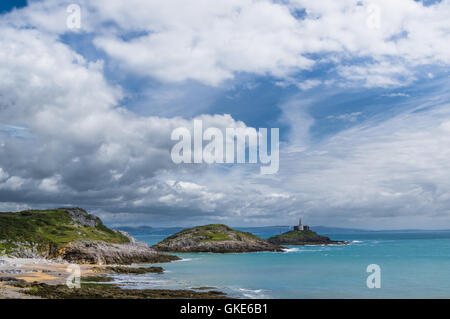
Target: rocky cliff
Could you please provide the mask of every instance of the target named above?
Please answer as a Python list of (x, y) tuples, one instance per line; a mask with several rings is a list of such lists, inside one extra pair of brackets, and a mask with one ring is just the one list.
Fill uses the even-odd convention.
[(221, 253), (244, 252), (269, 251), (281, 251), (281, 247), (275, 244), (271, 244), (265, 240), (250, 233), (234, 230), (225, 225), (219, 224), (208, 225), (195, 227), (183, 230), (165, 239), (156, 245), (152, 246), (155, 250), (167, 252), (208, 252)]
[(276, 236), (268, 238), (268, 242), (278, 245), (314, 245), (343, 244), (347, 243), (343, 241), (333, 241), (328, 237), (319, 235), (315, 232), (310, 230), (302, 231), (298, 231), (292, 230)]
[(164, 262), (180, 258), (159, 253), (144, 243), (137, 242), (133, 237), (124, 232), (111, 229), (105, 226), (99, 218), (79, 208), (61, 208), (52, 210), (31, 210), (15, 213), (0, 213), (0, 255), (4, 255), (27, 258), (40, 257), (51, 259), (61, 259), (75, 263), (106, 264), (120, 264)]

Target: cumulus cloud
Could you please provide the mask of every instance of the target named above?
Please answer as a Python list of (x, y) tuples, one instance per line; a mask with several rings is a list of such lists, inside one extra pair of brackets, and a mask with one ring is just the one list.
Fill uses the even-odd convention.
[[(61, 36), (68, 33), (66, 5), (58, 1), (33, 1), (30, 6), (0, 18), (0, 210), (69, 205), (87, 206), (111, 224), (173, 224), (218, 221), (257, 224), (286, 224), (302, 213), (313, 223), (356, 225), (377, 228), (374, 222), (381, 221), (383, 226), (408, 225), (435, 227), (448, 220), (449, 193), (448, 158), (449, 129), (448, 96), (434, 100), (428, 109), (406, 108), (388, 120), (359, 123), (360, 111), (334, 115), (328, 119), (351, 121), (355, 126), (320, 141), (314, 141), (309, 133), (315, 122), (309, 112), (316, 102), (313, 98), (291, 100), (279, 106), (283, 113), (279, 121), (289, 128), (282, 150), (279, 175), (261, 176), (257, 167), (241, 165), (174, 165), (170, 159), (171, 133), (175, 127), (192, 127), (193, 119), (202, 119), (205, 125), (221, 128), (247, 126), (229, 115), (207, 114), (186, 118), (182, 115), (161, 117), (139, 115), (122, 106), (127, 93), (105, 75), (105, 61), (86, 58), (61, 41)], [(217, 0), (213, 6), (204, 1), (81, 1), (82, 27), (78, 35), (87, 35), (106, 58), (134, 76), (170, 83), (194, 80), (209, 86), (217, 86), (241, 73), (269, 76), (305, 90), (329, 83), (337, 83), (341, 86), (374, 87), (401, 86), (413, 82), (422, 65), (446, 65), (450, 63), (448, 21), (450, 4), (447, 0), (428, 6), (416, 1), (377, 1), (375, 11), (368, 1), (283, 1)], [(328, 64), (331, 78), (298, 80), (294, 74)]]
[[(201, 1), (184, 3), (177, 1), (168, 1), (154, 2), (150, 5), (141, 5), (139, 10), (129, 3), (117, 4), (114, 9), (105, 12), (105, 18), (113, 18), (119, 25), (121, 29), (130, 30), (133, 26), (119, 17), (118, 12), (123, 12), (141, 22), (139, 26), (149, 33), (129, 40), (123, 39), (119, 34), (115, 36), (99, 36), (94, 43), (114, 58), (118, 59), (128, 68), (135, 72), (156, 77), (163, 81), (183, 81), (187, 79), (197, 80), (212, 85), (217, 85), (225, 80), (233, 78), (236, 72), (246, 72), (264, 75), (265, 74), (282, 77), (298, 69), (309, 68), (314, 62), (300, 54), (302, 43), (293, 37), (298, 27), (298, 22), (290, 13), (289, 9), (285, 6), (265, 1), (217, 1), (213, 7)], [(104, 4), (97, 3), (98, 8)], [(134, 5), (140, 1), (133, 1)]]
[[(82, 28), (77, 32), (93, 35), (93, 43), (128, 72), (170, 83), (193, 80), (210, 85), (216, 86), (240, 73), (248, 73), (271, 76), (284, 79), (304, 70), (310, 70), (324, 63), (333, 63), (339, 79), (348, 79), (350, 84), (356, 81), (369, 87), (403, 86), (414, 80), (414, 66), (450, 63), (448, 21), (450, 5), (447, 0), (428, 5), (412, 0), (388, 1), (327, 0), (321, 1), (291, 0), (282, 2), (266, 0), (257, 1), (245, 0), (217, 0), (213, 6), (202, 0), (186, 2), (174, 0), (144, 2), (137, 0), (126, 1), (112, 0), (88, 1), (79, 1), (82, 11)], [(51, 33), (61, 34), (70, 32), (65, 25), (67, 4), (54, 0), (32, 2), (30, 7), (7, 17), (9, 22), (21, 27), (33, 26)], [(310, 81), (298, 82), (301, 88), (317, 84)]]
[[(101, 62), (88, 62), (51, 36), (36, 30), (20, 30), (4, 27), (0, 36), (0, 74), (5, 80), (0, 85), (0, 95), (4, 97), (0, 110), (0, 121), (15, 129), (27, 130), (27, 136), (11, 134), (11, 130), (0, 131), (1, 144), (0, 151), (0, 187), (2, 200), (11, 200), (11, 196), (18, 201), (43, 202), (58, 204), (75, 203), (80, 199), (101, 203), (111, 198), (120, 198), (124, 201), (137, 202), (135, 188), (142, 189), (160, 171), (181, 169), (170, 160), (170, 149), (173, 143), (170, 139), (171, 131), (177, 127), (192, 127), (192, 120), (180, 118), (140, 117), (118, 105), (122, 95), (120, 88), (109, 85), (103, 75)], [(228, 115), (202, 115), (195, 118), (202, 120), (206, 128), (212, 126), (221, 129), (232, 127), (246, 127), (244, 123), (235, 120)], [(11, 125), (19, 122), (21, 126)]]
[[(302, 148), (285, 148), (281, 156), (280, 172), (276, 176), (260, 177), (253, 171), (239, 168), (232, 173), (222, 174), (216, 171), (204, 171), (197, 175), (185, 174), (177, 177), (196, 181), (200, 186), (195, 188), (197, 192), (206, 191), (224, 196), (212, 199), (217, 207), (210, 212), (215, 215), (187, 214), (194, 220), (207, 220), (218, 216), (231, 223), (235, 220), (251, 225), (288, 224), (300, 214), (312, 224), (330, 224), (344, 227), (355, 226), (374, 229), (387, 228), (444, 228), (450, 220), (449, 208), (450, 202), (449, 165), (447, 160), (450, 155), (450, 123), (449, 104), (442, 104), (426, 110), (416, 107), (384, 121), (365, 121), (319, 142), (310, 143), (303, 139)], [(283, 109), (288, 113), (294, 110), (288, 107)], [(205, 210), (207, 205), (198, 205)]]
[[(96, 2), (98, 11), (103, 13), (103, 17), (117, 22), (121, 30), (145, 30), (148, 34), (125, 40), (120, 33), (115, 36), (100, 36), (95, 41), (97, 46), (135, 72), (152, 76), (165, 81), (180, 81), (191, 79), (214, 85), (231, 78), (238, 72), (266, 74), (282, 78), (304, 69), (309, 69), (320, 63), (322, 58), (311, 58), (311, 54), (330, 56), (338, 65), (344, 61), (365, 58), (370, 60), (352, 68), (338, 66), (337, 71), (342, 78), (361, 81), (367, 86), (403, 86), (414, 80), (414, 74), (405, 66), (439, 63), (450, 64), (447, 17), (450, 12), (450, 5), (446, 1), (430, 6), (425, 6), (420, 2), (405, 0), (393, 2), (386, 0), (376, 2), (347, 0), (337, 2), (332, 0), (316, 2), (292, 0), (284, 4), (267, 1), (217, 1), (215, 6), (201, 5), (202, 1), (181, 6), (177, 1), (164, 1), (150, 5), (140, 5), (140, 10), (135, 10), (136, 6), (116, 3), (107, 10), (99, 9), (106, 4)], [(318, 84), (309, 81), (298, 84), (304, 89)], [(131, 25), (124, 17), (134, 17)], [(305, 13), (299, 18), (294, 14), (299, 11)], [(370, 24), (374, 18), (378, 25)]]

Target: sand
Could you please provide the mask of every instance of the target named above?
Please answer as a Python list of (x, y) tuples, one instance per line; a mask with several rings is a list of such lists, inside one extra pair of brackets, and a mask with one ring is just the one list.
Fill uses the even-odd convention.
[[(70, 264), (62, 261), (50, 261), (45, 259), (23, 258), (0, 257), (0, 277), (4, 277), (20, 279), (30, 282), (39, 282), (53, 285), (60, 284), (65, 284), (67, 279), (72, 273), (69, 269)], [(7, 283), (0, 281), (0, 298), (34, 298), (20, 293), (23, 289), (9, 286)], [(78, 265), (80, 268), (81, 276), (88, 276), (94, 274), (94, 268), (96, 269), (95, 274), (99, 274), (98, 269), (102, 267), (101, 265)]]

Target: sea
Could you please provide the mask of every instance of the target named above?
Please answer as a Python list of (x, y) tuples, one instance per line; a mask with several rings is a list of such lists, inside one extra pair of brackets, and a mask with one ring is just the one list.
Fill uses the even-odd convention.
[[(349, 241), (349, 245), (341, 246), (287, 246), (284, 252), (233, 253), (229, 254), (201, 253), (177, 253), (181, 260), (169, 263), (160, 264), (166, 271), (162, 274), (128, 275), (113, 275), (115, 283), (126, 289), (197, 289), (202, 287), (222, 291), (235, 298), (403, 298), (450, 298), (450, 231), (359, 231), (331, 230), (323, 229), (319, 234), (328, 236), (332, 239)], [(124, 229), (139, 240), (152, 245), (179, 231), (182, 228), (159, 228), (142, 227)], [(290, 230), (285, 226), (268, 227), (234, 228), (242, 231), (246, 231), (265, 238)], [(377, 265), (379, 277), (374, 277), (373, 268), (368, 269), (368, 265)]]

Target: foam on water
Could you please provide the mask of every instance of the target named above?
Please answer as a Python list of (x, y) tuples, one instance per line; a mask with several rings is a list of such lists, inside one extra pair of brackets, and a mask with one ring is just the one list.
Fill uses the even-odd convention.
[(175, 262), (185, 262), (192, 261), (200, 258), (181, 258), (180, 260), (172, 261)]
[(241, 288), (237, 288), (238, 293), (242, 295), (243, 297), (251, 299), (262, 299), (269, 298), (266, 291), (262, 289), (257, 289)]
[(283, 252), (288, 253), (297, 252), (302, 251), (298, 248), (285, 248), (284, 247)]

